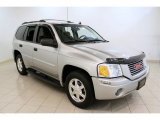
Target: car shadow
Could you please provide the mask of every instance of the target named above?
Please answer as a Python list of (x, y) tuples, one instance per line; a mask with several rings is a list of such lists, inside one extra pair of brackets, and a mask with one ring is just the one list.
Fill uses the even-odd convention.
[[(132, 94), (130, 94), (125, 97), (117, 99), (111, 100), (95, 100), (93, 104), (87, 108), (84, 109), (91, 112), (103, 112), (108, 113), (122, 111), (120, 110), (128, 106), (128, 104), (126, 98), (126, 97), (130, 99), (132, 99)], [(56, 91), (57, 93), (64, 94), (65, 96), (65, 92), (64, 88), (56, 84), (54, 84), (54, 81), (51, 85), (49, 81), (44, 80), (49, 78), (45, 78), (42, 74), (42, 76), (38, 74), (39, 75), (35, 74), (29, 74), (26, 76), (21, 76), (22, 79), (21, 82), (26, 82), (24, 81), (27, 80), (31, 80), (27, 78), (30, 77), (32, 82), (33, 82), (37, 85), (38, 83), (40, 86), (44, 86), (46, 88), (51, 90), (52, 91)], [(24, 87), (23, 85), (23, 88), (19, 88), (19, 91), (22, 91)], [(22, 84), (24, 85), (26, 84), (24, 83)], [(51, 78), (54, 80), (56, 79)], [(23, 83), (19, 83), (21, 84)], [(69, 100), (68, 102), (70, 102)]]

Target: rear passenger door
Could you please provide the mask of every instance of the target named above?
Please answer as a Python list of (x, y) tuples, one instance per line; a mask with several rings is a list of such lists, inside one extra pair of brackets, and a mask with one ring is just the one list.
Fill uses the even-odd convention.
[(35, 38), (36, 25), (30, 25), (29, 27), (28, 25), (24, 35), (24, 42), (22, 46), (23, 50), (22, 52), (23, 54), (23, 58), (24, 62), (27, 67), (32, 67), (33, 65), (33, 59), (32, 58), (33, 54), (33, 50), (34, 46), (33, 48), (34, 42), (33, 42)]
[(52, 29), (49, 25), (39, 25), (37, 35), (35, 42), (36, 44), (35, 43), (33, 50), (34, 48), (33, 57), (33, 62), (34, 68), (38, 69), (38, 70), (43, 72), (55, 78), (58, 78), (57, 65), (58, 48), (56, 48), (52, 46), (45, 46), (41, 45), (41, 42), (40, 44), (42, 38), (47, 38), (53, 40), (55, 40), (55, 42), (57, 41), (53, 38), (55, 37), (54, 33)]

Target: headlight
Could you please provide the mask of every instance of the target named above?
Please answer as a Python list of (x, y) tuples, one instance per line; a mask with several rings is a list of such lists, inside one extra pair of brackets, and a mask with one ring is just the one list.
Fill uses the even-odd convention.
[(99, 64), (98, 67), (98, 77), (117, 77), (122, 76), (122, 72), (121, 68), (119, 64)]

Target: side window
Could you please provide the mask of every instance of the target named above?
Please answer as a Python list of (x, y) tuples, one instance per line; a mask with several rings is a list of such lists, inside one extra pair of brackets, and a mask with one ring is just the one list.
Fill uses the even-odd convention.
[(35, 30), (36, 26), (28, 26), (28, 29), (26, 37), (26, 41), (32, 42), (33, 40)]
[(22, 26), (20, 27), (19, 27), (17, 31), (15, 36), (16, 38), (16, 39), (20, 40), (24, 40), (24, 35), (26, 28), (26, 26)]
[(45, 26), (40, 26), (38, 30), (37, 39), (36, 38), (36, 43), (40, 43), (40, 42), (42, 38), (46, 38), (53, 39), (53, 36), (51, 32), (51, 28), (50, 30), (49, 27)]

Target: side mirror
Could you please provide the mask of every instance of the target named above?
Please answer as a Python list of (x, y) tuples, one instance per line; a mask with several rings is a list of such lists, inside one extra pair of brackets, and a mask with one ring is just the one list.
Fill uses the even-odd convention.
[(41, 45), (45, 46), (49, 46), (57, 48), (58, 46), (57, 42), (56, 41), (56, 40), (49, 38), (42, 38), (40, 44), (41, 42)]

